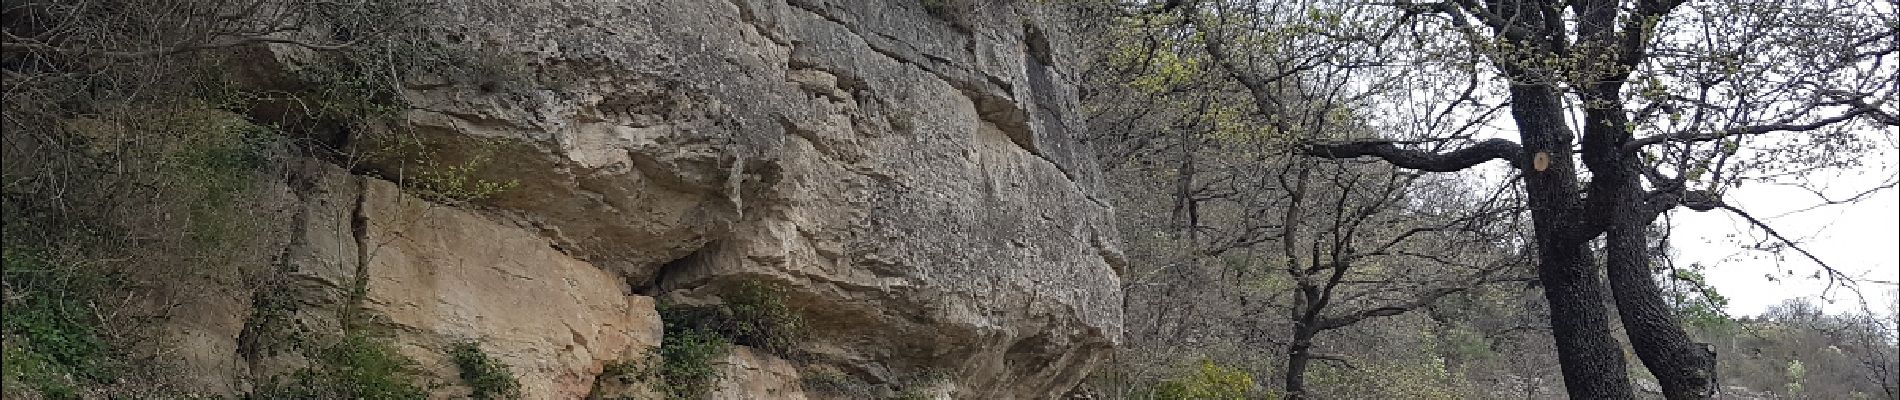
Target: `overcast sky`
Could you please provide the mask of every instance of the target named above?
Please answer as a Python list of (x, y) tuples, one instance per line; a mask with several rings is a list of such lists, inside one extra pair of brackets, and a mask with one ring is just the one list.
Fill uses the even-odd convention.
[[(1892, 282), (1900, 281), (1900, 191), (1888, 189), (1853, 203), (1821, 207), (1798, 213), (1791, 213), (1826, 202), (1805, 189), (1784, 185), (1763, 183), (1729, 190), (1722, 199), (1761, 219), (1786, 236), (1802, 242), (1801, 247), (1848, 275), (1869, 281), (1858, 284), (1859, 292), (1837, 285), (1830, 289), (1828, 280), (1810, 277), (1821, 268), (1793, 250), (1779, 254), (1748, 250), (1752, 245), (1773, 240), (1744, 220), (1725, 211), (1697, 212), (1681, 208), (1671, 212), (1672, 248), (1677, 266), (1685, 267), (1696, 262), (1710, 267), (1705, 272), (1711, 286), (1730, 300), (1727, 311), (1735, 317), (1758, 315), (1770, 306), (1798, 297), (1810, 298), (1832, 313), (1872, 311), (1883, 314), (1896, 299), (1891, 296)], [(1865, 168), (1818, 173), (1801, 182), (1820, 189), (1834, 200), (1845, 199), (1894, 179), (1900, 170), (1899, 132), (1865, 132), (1885, 141), (1879, 153), (1865, 155)], [(1496, 161), (1469, 178), (1495, 182), (1508, 174), (1510, 167)], [(1867, 303), (1863, 310), (1862, 293)]]
[[(1895, 299), (1891, 297), (1892, 282), (1900, 281), (1900, 193), (1887, 189), (1857, 203), (1826, 207), (1794, 214), (1782, 215), (1824, 202), (1809, 191), (1789, 186), (1760, 184), (1732, 190), (1723, 199), (1761, 218), (1785, 235), (1805, 241), (1803, 246), (1818, 258), (1850, 275), (1889, 283), (1864, 282), (1859, 286), (1874, 312), (1885, 312)], [(1712, 267), (1706, 272), (1712, 285), (1731, 300), (1728, 311), (1737, 316), (1758, 314), (1765, 308), (1791, 298), (1806, 297), (1820, 301), (1829, 312), (1861, 311), (1860, 300), (1853, 291), (1837, 288), (1830, 291), (1826, 280), (1810, 278), (1820, 267), (1798, 254), (1787, 250), (1778, 262), (1774, 254), (1744, 250), (1747, 246), (1767, 237), (1759, 230), (1751, 228), (1747, 221), (1723, 211), (1697, 212), (1679, 209), (1672, 214), (1677, 265), (1698, 262)], [(1856, 171), (1816, 174), (1809, 183), (1826, 187), (1825, 194), (1840, 199), (1880, 185), (1894, 178), (1898, 154), (1890, 148), (1879, 154), (1868, 154), (1869, 165)]]

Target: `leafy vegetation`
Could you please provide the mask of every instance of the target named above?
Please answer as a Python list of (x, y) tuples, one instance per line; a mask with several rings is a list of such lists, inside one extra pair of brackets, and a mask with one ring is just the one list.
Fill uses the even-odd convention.
[(729, 353), (733, 345), (743, 345), (781, 354), (791, 350), (803, 336), (803, 320), (786, 302), (784, 289), (761, 282), (745, 281), (736, 284), (721, 293), (722, 303), (706, 305), (661, 304), (658, 310), (663, 322), (665, 335), (653, 355), (660, 361), (636, 368), (631, 365), (620, 365), (618, 375), (633, 376), (646, 381), (669, 398), (697, 398), (713, 388), (722, 377), (722, 361)]
[(263, 399), (301, 398), (306, 399), (351, 399), (390, 400), (426, 398), (428, 393), (426, 388), (418, 384), (414, 361), (402, 355), (382, 340), (359, 334), (349, 334), (334, 343), (311, 354), (313, 365), (292, 374), (288, 379), (268, 384), (251, 394), (250, 398)]
[(843, 398), (872, 398), (874, 393), (870, 385), (833, 369), (824, 368), (801, 372), (801, 387), (811, 393), (828, 395)]
[(62, 366), (45, 354), (35, 351), (27, 344), (16, 339), (5, 342), (0, 354), (0, 395), (9, 397), (23, 396), (27, 393), (36, 393), (47, 398), (58, 399), (78, 398), (77, 390), (72, 381), (71, 368)]
[(785, 356), (804, 336), (804, 320), (786, 301), (786, 294), (783, 288), (755, 281), (743, 281), (720, 293), (721, 303), (701, 306), (674, 304), (662, 306), (660, 312), (668, 331), (680, 330), (708, 332), (727, 339), (733, 343), (752, 347)]
[(448, 204), (462, 204), (487, 198), (515, 188), (519, 183), (514, 180), (493, 180), (480, 177), (490, 167), (499, 142), (486, 141), (462, 154), (447, 154), (437, 145), (426, 141), (421, 135), (398, 133), (378, 138), (380, 144), (366, 155), (365, 161), (379, 165), (385, 177), (427, 199)]
[[(1249, 394), (1254, 391), (1255, 382), (1250, 374), (1243, 370), (1219, 365), (1210, 360), (1202, 360), (1193, 368), (1181, 376), (1161, 382), (1156, 388), (1153, 398), (1157, 400), (1235, 400), (1250, 399)], [(1268, 394), (1269, 399), (1274, 397)]]
[(473, 389), (472, 396), (477, 399), (494, 400), (516, 399), (521, 397), (521, 385), (507, 366), (493, 359), (482, 350), (477, 342), (471, 341), (453, 343), (449, 351), (450, 359), (458, 366), (462, 380)]
[(709, 392), (723, 378), (722, 361), (730, 351), (731, 343), (729, 339), (714, 332), (690, 328), (683, 331), (670, 331), (663, 339), (655, 354), (661, 361), (646, 373), (659, 393), (663, 393), (670, 399), (689, 399), (698, 398)]
[[(95, 295), (116, 286), (112, 279), (75, 264), (55, 262), (42, 250), (10, 245), (4, 248), (4, 279), (9, 294), (5, 304), (6, 318), (0, 323), (8, 339), (8, 357), (22, 363), (17, 376), (68, 375), (81, 382), (105, 382), (113, 377), (108, 344), (99, 331), (99, 317), (90, 305)], [(50, 379), (34, 378), (39, 384), (52, 383)]]

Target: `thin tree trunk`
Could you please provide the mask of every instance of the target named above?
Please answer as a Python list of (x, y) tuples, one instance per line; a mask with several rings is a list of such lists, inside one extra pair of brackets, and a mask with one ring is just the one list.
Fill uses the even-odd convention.
[(1298, 240), (1301, 236), (1300, 221), (1304, 210), (1303, 201), (1311, 165), (1302, 163), (1296, 180), (1289, 191), (1288, 204), (1282, 217), (1283, 229), (1281, 248), (1288, 274), (1297, 286), (1298, 292), (1293, 298), (1294, 303), (1290, 310), (1290, 316), (1293, 323), (1293, 336), (1288, 348), (1287, 368), (1285, 372), (1283, 386), (1287, 400), (1305, 399), (1304, 384), (1304, 374), (1310, 359), (1311, 340), (1317, 331), (1318, 310), (1324, 307), (1320, 290), (1303, 267), (1299, 254)]
[(1286, 395), (1285, 400), (1297, 400), (1307, 398), (1304, 388), (1304, 374), (1311, 360), (1311, 340), (1315, 333), (1310, 329), (1311, 321), (1303, 321), (1295, 325), (1295, 337), (1289, 346), (1287, 365), (1284, 378), (1284, 388)]

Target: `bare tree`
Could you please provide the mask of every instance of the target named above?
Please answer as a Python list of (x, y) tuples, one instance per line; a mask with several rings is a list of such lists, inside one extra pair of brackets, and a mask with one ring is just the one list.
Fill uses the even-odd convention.
[(1383, 166), (1353, 165), (1334, 161), (1322, 163), (1301, 162), (1282, 175), (1289, 199), (1284, 209), (1284, 237), (1280, 242), (1285, 272), (1293, 283), (1291, 314), (1293, 325), (1283, 381), (1287, 399), (1307, 398), (1305, 377), (1310, 361), (1340, 358), (1313, 352), (1314, 341), (1320, 334), (1351, 326), (1375, 318), (1393, 316), (1428, 307), (1446, 296), (1472, 290), (1484, 284), (1511, 281), (1511, 267), (1522, 265), (1512, 249), (1499, 247), (1517, 233), (1510, 224), (1519, 211), (1505, 204), (1506, 190), (1480, 197), (1430, 190), (1426, 185), (1460, 189), (1456, 182), (1431, 182), (1419, 186), (1419, 177)]
[[(1278, 107), (1301, 110), (1299, 115), (1270, 116), (1255, 111), (1257, 94), (1232, 81), (1225, 69), (1208, 59), (1204, 32), (1163, 8), (1142, 8), (1116, 17), (1104, 61), (1091, 66), (1084, 102), (1092, 106), (1093, 139), (1115, 190), (1132, 263), (1125, 275), (1131, 358), (1178, 354), (1177, 349), (1216, 348), (1231, 339), (1244, 350), (1281, 349), (1270, 362), (1287, 367), (1274, 373), (1290, 396), (1306, 396), (1307, 367), (1317, 359), (1350, 366), (1350, 355), (1325, 353), (1318, 344), (1327, 333), (1426, 307), (1445, 297), (1513, 277), (1508, 268), (1523, 265), (1514, 222), (1521, 213), (1514, 190), (1471, 190), (1453, 179), (1423, 178), (1415, 173), (1360, 161), (1309, 159), (1296, 153), (1298, 138), (1350, 136), (1346, 131), (1367, 129), (1358, 110), (1372, 99), (1330, 89), (1351, 76), (1283, 85), (1268, 97)], [(1290, 43), (1276, 58), (1292, 65), (1326, 59), (1333, 50), (1304, 43)], [(1449, 130), (1470, 129), (1451, 120), (1468, 117), (1446, 111), (1425, 129)]]
[[(1612, 302), (1637, 354), (1672, 398), (1707, 398), (1716, 390), (1714, 354), (1683, 331), (1652, 278), (1648, 247), (1651, 226), (1661, 214), (1678, 207), (1735, 212), (1806, 258), (1821, 261), (1760, 220), (1722, 200), (1722, 191), (1763, 175), (1856, 165), (1852, 153), (1867, 148), (1868, 128), (1900, 126), (1891, 105), (1897, 74), (1891, 57), (1898, 47), (1893, 5), (1869, 1), (1794, 1), (1688, 2), (1680, 0), (1466, 1), (1434, 2), (1171, 2), (1159, 8), (1176, 12), (1202, 33), (1207, 55), (1253, 94), (1257, 109), (1271, 121), (1321, 113), (1282, 101), (1284, 94), (1338, 74), (1359, 72), (1359, 79), (1337, 89), (1367, 93), (1406, 91), (1385, 86), (1387, 75), (1420, 68), (1462, 75), (1470, 88), (1449, 98), (1475, 116), (1487, 101), (1508, 108), (1517, 139), (1483, 139), (1464, 129), (1408, 130), (1406, 124), (1386, 124), (1392, 131), (1347, 138), (1319, 136), (1304, 152), (1322, 158), (1376, 157), (1400, 168), (1434, 172), (1463, 171), (1492, 160), (1505, 160), (1518, 170), (1533, 221), (1535, 250), (1568, 391), (1575, 398), (1628, 398), (1633, 395), (1606, 303)], [(1265, 28), (1299, 26), (1304, 37), (1275, 36)], [(1820, 262), (1831, 279), (1850, 278)], [(1318, 22), (1288, 25), (1289, 15)], [(1601, 256), (1592, 246), (1603, 239)]]

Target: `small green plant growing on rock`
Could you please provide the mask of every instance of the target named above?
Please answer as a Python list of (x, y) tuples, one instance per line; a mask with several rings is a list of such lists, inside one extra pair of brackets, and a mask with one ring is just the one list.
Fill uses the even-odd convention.
[(779, 287), (757, 281), (743, 281), (723, 292), (721, 296), (723, 303), (707, 305), (660, 304), (659, 311), (666, 333), (655, 352), (660, 361), (650, 365), (638, 374), (650, 382), (669, 398), (697, 398), (710, 391), (721, 377), (719, 361), (729, 354), (732, 344), (744, 345), (782, 355), (790, 351), (803, 336), (804, 321), (786, 302), (786, 292)]
[(520, 384), (514, 375), (507, 366), (495, 360), (480, 348), (479, 344), (473, 341), (462, 341), (452, 345), (448, 353), (460, 371), (460, 378), (473, 389), (472, 398), (488, 400), (517, 399), (521, 397)]
[(669, 305), (660, 310), (670, 332), (675, 326), (712, 332), (729, 339), (733, 343), (757, 348), (774, 354), (787, 355), (804, 336), (805, 320), (786, 302), (787, 294), (782, 287), (755, 281), (743, 281), (721, 294), (723, 303), (703, 306)]
[(444, 151), (443, 144), (431, 142), (420, 135), (410, 134), (386, 133), (377, 138), (377, 143), (366, 155), (365, 159), (378, 166), (383, 176), (429, 200), (449, 204), (461, 204), (488, 198), (519, 186), (515, 180), (494, 180), (482, 178), (480, 174), (488, 169), (493, 162), (498, 142), (482, 142), (463, 152)]
[(722, 377), (720, 360), (729, 354), (731, 344), (729, 340), (715, 333), (696, 329), (689, 330), (665, 336), (658, 350), (660, 361), (657, 369), (648, 372), (657, 389), (670, 399), (689, 399), (698, 398), (709, 392)]
[(311, 366), (295, 373), (285, 382), (274, 381), (248, 396), (255, 399), (387, 399), (391, 400), (426, 398), (429, 392), (416, 382), (415, 362), (404, 356), (380, 340), (357, 333), (346, 335), (336, 343), (315, 352)]
[(801, 385), (805, 390), (838, 398), (871, 398), (873, 391), (872, 385), (862, 382), (836, 370), (828, 369), (814, 369), (801, 372)]
[(920, 371), (900, 377), (893, 382), (895, 393), (887, 398), (891, 400), (927, 400), (936, 398), (937, 389), (950, 380), (949, 375), (940, 370), (934, 369), (925, 369)]

